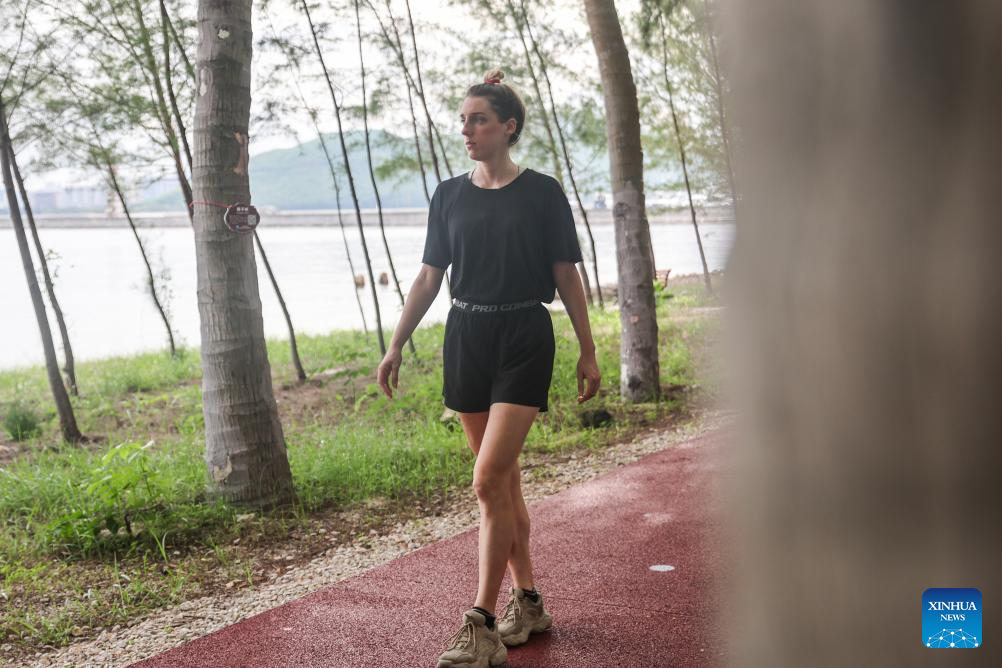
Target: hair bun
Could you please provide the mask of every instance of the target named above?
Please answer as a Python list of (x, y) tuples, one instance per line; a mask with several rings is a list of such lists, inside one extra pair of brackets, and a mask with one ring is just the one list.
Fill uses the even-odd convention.
[(492, 69), (487, 72), (484, 77), (485, 83), (492, 79), (500, 81), (504, 79), (504, 72), (500, 69)]

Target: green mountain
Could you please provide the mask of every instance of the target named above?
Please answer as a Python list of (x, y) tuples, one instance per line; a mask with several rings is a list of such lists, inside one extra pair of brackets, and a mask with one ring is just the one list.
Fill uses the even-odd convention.
[[(250, 180), (253, 202), (258, 207), (271, 206), (281, 210), (332, 209), (338, 207), (329, 168), (319, 138), (292, 148), (272, 150), (252, 157), (250, 163)], [(428, 206), (413, 155), (413, 144), (387, 132), (376, 130), (370, 133), (376, 175), (383, 208), (423, 207)], [(376, 201), (369, 172), (363, 131), (350, 131), (345, 136), (355, 188), (361, 208), (376, 208)], [(324, 136), (339, 178), (342, 208), (353, 208), (349, 184), (342, 166), (341, 148), (337, 133)], [(149, 211), (184, 208), (179, 191), (136, 203), (135, 209)], [(433, 192), (436, 183), (434, 172), (429, 172), (428, 191)], [(454, 168), (459, 164), (456, 157), (449, 156)]]

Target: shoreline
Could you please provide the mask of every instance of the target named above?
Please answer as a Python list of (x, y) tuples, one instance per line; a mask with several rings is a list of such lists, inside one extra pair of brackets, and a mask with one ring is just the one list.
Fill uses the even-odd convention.
[[(47, 213), (34, 216), (38, 229), (128, 229), (128, 222), (124, 216), (99, 213), (79, 213), (69, 214)], [(279, 228), (318, 227), (337, 227), (338, 210), (277, 211), (262, 207), (261, 214), (261, 226)], [(172, 212), (140, 212), (132, 215), (137, 228), (178, 228), (191, 227), (186, 214)], [(383, 211), (383, 222), (387, 227), (425, 227), (427, 223), (427, 208), (411, 209), (388, 209)], [(698, 222), (702, 224), (734, 224), (734, 219), (729, 207), (705, 207), (697, 209)], [(649, 216), (649, 225), (691, 224), (691, 217), (688, 209), (660, 212)], [(597, 225), (613, 225), (611, 209), (588, 210), (589, 223)], [(379, 213), (374, 209), (362, 209), (362, 226), (369, 227), (379, 227)], [(356, 215), (354, 209), (339, 211), (345, 225), (356, 225)], [(12, 229), (11, 219), (5, 214), (0, 219), (0, 229)], [(584, 224), (579, 212), (575, 212), (575, 219), (579, 225)]]

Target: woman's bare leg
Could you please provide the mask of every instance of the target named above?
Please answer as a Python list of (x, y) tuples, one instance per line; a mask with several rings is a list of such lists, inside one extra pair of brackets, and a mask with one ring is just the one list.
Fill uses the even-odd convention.
[(512, 404), (494, 403), (488, 413), (460, 414), (471, 447), (478, 456), (474, 469), (474, 485), (481, 508), (481, 520), (479, 550), (479, 564), (480, 576), (476, 606), (489, 610), (494, 610), (506, 562), (517, 587), (532, 588), (531, 562), (528, 555), (529, 517), (521, 496), (520, 477), (517, 459), (539, 408)]

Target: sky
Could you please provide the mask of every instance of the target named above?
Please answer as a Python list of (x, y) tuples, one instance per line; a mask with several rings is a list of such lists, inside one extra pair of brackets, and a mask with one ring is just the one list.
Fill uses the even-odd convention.
[[(444, 25), (461, 31), (471, 42), (482, 41), (494, 27), (472, 17), (466, 2), (451, 3), (447, 0), (411, 0), (411, 7), (417, 27), (417, 38), (423, 66), (436, 60), (443, 62), (452, 57), (449, 44), (436, 44), (428, 31), (422, 34), (421, 26)], [(346, 99), (350, 102), (358, 87), (358, 49), (353, 21), (342, 22), (334, 30), (347, 39), (325, 49), (325, 59), (337, 82), (344, 82)], [(282, 119), (292, 132), (279, 132), (277, 128), (251, 126), (251, 156), (275, 149), (292, 147), (315, 138), (315, 130), (305, 114), (297, 113)], [(272, 0), (266, 11), (255, 5), (253, 17), (256, 40), (273, 33), (273, 27), (280, 32), (291, 29), (309, 46), (309, 33), (300, 10), (289, 1)], [(538, 13), (564, 27), (571, 27), (582, 36), (587, 35), (587, 24), (582, 3), (562, 0), (558, 2), (536, 3)], [(321, 130), (336, 133), (337, 127), (326, 86), (319, 78), (306, 75), (301, 82), (308, 99), (321, 110)], [(33, 189), (54, 188), (70, 184), (83, 185), (99, 181), (96, 176), (68, 169), (33, 176)], [(254, 70), (257, 74), (252, 81), (252, 104), (260, 104), (267, 93), (261, 89), (263, 70), (283, 56), (256, 48)], [(557, 56), (563, 64), (577, 69), (586, 68), (597, 73), (597, 62), (593, 49), (587, 48), (575, 53), (561, 53)], [(370, 73), (385, 58), (371, 39), (365, 46), (366, 67)], [(639, 0), (616, 2), (622, 18), (637, 10)], [(372, 123), (370, 127), (410, 133), (408, 117), (406, 127), (386, 127), (380, 119)], [(378, 29), (370, 14), (362, 8), (363, 29)], [(401, 19), (406, 11), (402, 0), (394, 0), (394, 14)], [(313, 17), (318, 24), (328, 18), (322, 2)], [(289, 95), (296, 95), (291, 80), (285, 80)], [(529, 81), (512, 81), (509, 76), (508, 82), (518, 86), (529, 86)], [(558, 98), (561, 93), (561, 82), (555, 79), (554, 85)], [(347, 130), (362, 124), (345, 121)], [(464, 88), (472, 82), (456, 82)], [(496, 63), (504, 70), (507, 63)], [(425, 81), (426, 86), (437, 84)]]

